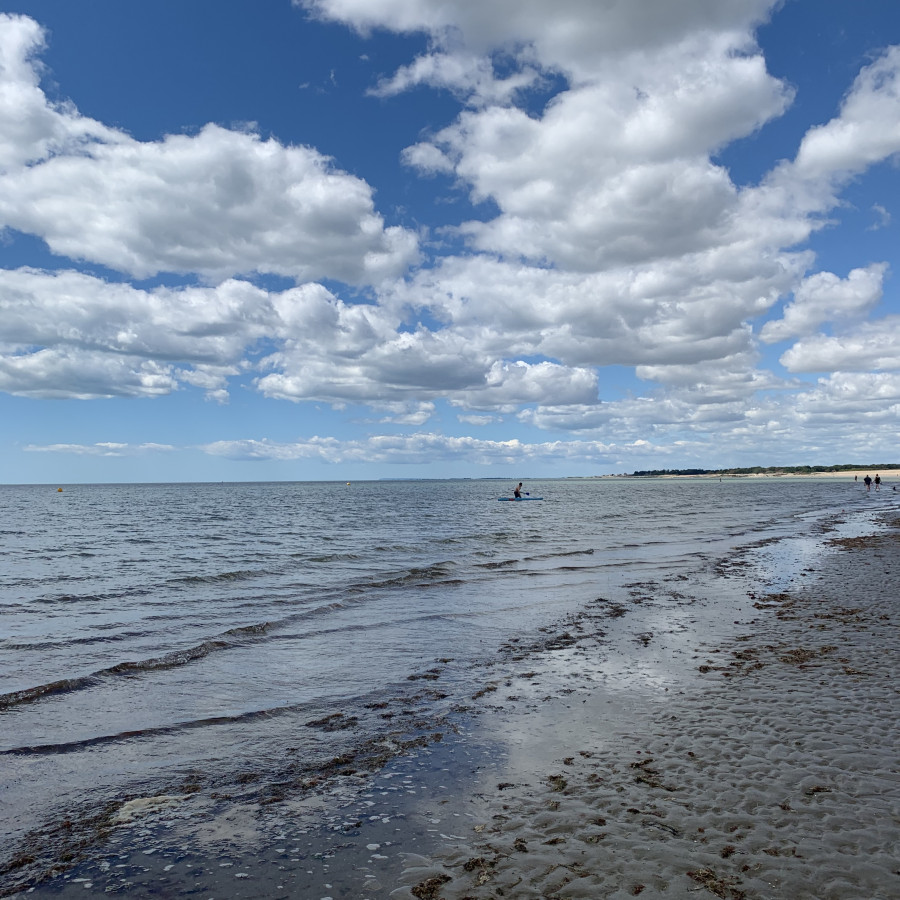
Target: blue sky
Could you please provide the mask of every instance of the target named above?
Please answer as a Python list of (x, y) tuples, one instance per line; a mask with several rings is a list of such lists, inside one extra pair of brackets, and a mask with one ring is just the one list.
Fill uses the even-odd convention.
[(897, 297), (900, 131), (900, 6), (891, 0), (641, 0), (610, 5), (584, 0), (280, 0), (255, 4), (208, 0), (81, 4), (22, 0), (0, 14), (0, 481), (10, 483), (597, 475), (653, 468), (897, 462), (900, 401), (900, 311)]

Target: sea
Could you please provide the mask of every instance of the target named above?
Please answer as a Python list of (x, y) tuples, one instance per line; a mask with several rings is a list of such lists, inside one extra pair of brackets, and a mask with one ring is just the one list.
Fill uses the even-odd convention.
[[(754, 579), (775, 590), (815, 564), (815, 537), (829, 523), (864, 529), (899, 496), (887, 483), (877, 495), (849, 478), (537, 479), (524, 485), (532, 502), (498, 502), (516, 483), (495, 480), (61, 485), (0, 486), (0, 880), (9, 895), (84, 859), (108, 833), (109, 815), (139, 798), (204, 796), (210, 816), (226, 813), (230, 802), (259, 809), (313, 794), (352, 762), (372, 773), (389, 758), (428, 742), (436, 723), (463, 717), (504, 651), (526, 645), (602, 598), (623, 598), (628, 585), (691, 578), (741, 554)], [(721, 620), (733, 618), (724, 599)]]

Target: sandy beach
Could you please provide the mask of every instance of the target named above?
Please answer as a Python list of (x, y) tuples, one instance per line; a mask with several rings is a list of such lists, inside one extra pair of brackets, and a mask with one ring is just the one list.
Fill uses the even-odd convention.
[[(896, 519), (887, 534), (839, 541), (821, 569), (792, 591), (750, 596), (734, 637), (681, 655), (690, 668), (675, 674), (669, 659), (667, 677), (656, 681), (657, 690), (621, 690), (621, 679), (602, 678), (598, 689), (549, 699), (535, 715), (534, 725), (556, 736), (557, 756), (524, 752), (499, 784), (483, 784), (468, 806), (474, 821), (466, 840), (448, 848), (440, 859), (415, 859), (405, 873), (406, 889), (396, 895), (422, 898), (565, 898), (688, 897), (883, 900), (900, 896), (900, 793), (897, 734), (900, 693), (897, 686), (896, 619), (900, 542)], [(649, 647), (666, 636), (644, 636)]]
[[(795, 479), (810, 480), (815, 479), (840, 480), (861, 483), (867, 474), (873, 480), (877, 474), (881, 477), (881, 489), (891, 490), (892, 484), (900, 483), (900, 469), (881, 469), (874, 468), (816, 472), (810, 473), (784, 472), (725, 474), (712, 473), (704, 475), (663, 475), (654, 477), (669, 479)], [(874, 483), (871, 490), (875, 490)]]
[(822, 528), (815, 566), (805, 565), (802, 542), (782, 586), (760, 589), (784, 547), (766, 542), (725, 559), (702, 555), (697, 580), (682, 575), (627, 585), (624, 595), (600, 596), (584, 610), (524, 641), (509, 641), (466, 706), (444, 721), (417, 722), (423, 738), (385, 749), (377, 766), (355, 758), (314, 791), (267, 805), (231, 803), (223, 815), (198, 793), (132, 799), (106, 818), (104, 835), (80, 862), (11, 895), (18, 898), (91, 896), (241, 898), (484, 900), (488, 898), (686, 898), (714, 896), (731, 900), (883, 900), (900, 896), (900, 776), (898, 772), (897, 599), (900, 583), (900, 520), (886, 509), (884, 526), (850, 538)]

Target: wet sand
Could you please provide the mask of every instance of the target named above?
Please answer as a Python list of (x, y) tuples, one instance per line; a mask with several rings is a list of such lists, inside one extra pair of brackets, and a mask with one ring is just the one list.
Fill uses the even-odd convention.
[(753, 607), (732, 638), (698, 652), (667, 690), (620, 696), (606, 687), (563, 704), (556, 698), (537, 716), (542, 728), (555, 734), (557, 756), (550, 762), (539, 751), (530, 765), (527, 750), (493, 790), (489, 785), (468, 806), (474, 821), (465, 840), (447, 846), (440, 858), (412, 860), (404, 876), (407, 888), (394, 896), (425, 898), (597, 898), (658, 897), (783, 898), (789, 900), (886, 900), (900, 896), (900, 772), (898, 766), (897, 602), (900, 595), (900, 537), (895, 528), (882, 536), (844, 540), (807, 585), (784, 593), (749, 595)]
[(798, 571), (788, 591), (761, 591), (750, 555), (709, 561), (705, 577), (628, 585), (620, 595), (598, 597), (586, 610), (527, 642), (510, 641), (467, 704), (448, 719), (417, 722), (422, 739), (386, 749), (386, 760), (377, 766), (349, 765), (311, 792), (287, 794), (274, 804), (220, 802), (188, 793), (130, 800), (104, 819), (108, 827), (81, 861), (14, 897), (154, 897), (462, 900), (466, 898), (776, 898), (780, 900), (886, 900), (900, 896), (900, 780), (898, 774), (897, 598), (900, 593), (900, 519), (879, 535), (835, 542), (816, 571)]

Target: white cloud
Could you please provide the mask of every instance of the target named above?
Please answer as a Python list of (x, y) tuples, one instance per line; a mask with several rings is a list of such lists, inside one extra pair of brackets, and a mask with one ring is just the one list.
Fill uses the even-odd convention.
[(155, 443), (131, 444), (119, 442), (99, 442), (91, 445), (73, 444), (29, 445), (24, 448), (27, 452), (60, 453), (87, 456), (116, 457), (125, 457), (143, 455), (151, 453), (171, 452), (177, 449), (171, 445)]
[(900, 118), (896, 115), (900, 103), (900, 46), (889, 47), (878, 59), (860, 72), (842, 105), (839, 116), (824, 125), (812, 129), (804, 136), (795, 163), (796, 171), (805, 178), (853, 174), (900, 151)]
[(210, 124), (194, 135), (170, 135), (159, 141), (141, 142), (80, 116), (73, 107), (54, 108), (39, 90), (33, 55), (41, 46), (42, 34), (31, 20), (6, 16), (0, 19), (0, 121), (13, 126), (0, 136), (0, 226), (39, 236), (55, 253), (74, 260), (95, 262), (141, 279), (162, 272), (196, 274), (215, 281), (237, 274), (272, 273), (304, 280), (331, 278), (354, 284), (370, 284), (400, 273), (418, 257), (415, 233), (396, 226), (387, 227), (374, 207), (372, 189), (364, 181), (336, 168), (329, 159), (308, 146), (284, 146), (275, 140)]
[(389, 424), (419, 426), (423, 425), (434, 416), (435, 404), (429, 401), (425, 402), (374, 404), (375, 408), (388, 413), (378, 421), (382, 424)]
[(148, 397), (166, 395), (178, 387), (171, 367), (143, 359), (90, 353), (73, 349), (43, 350), (0, 358), (0, 390), (16, 395), (37, 398), (65, 398), (86, 399), (115, 396), (128, 397)]
[(27, 346), (64, 344), (86, 350), (102, 350), (118, 354), (151, 355), (172, 360), (188, 359), (216, 364), (232, 364), (239, 359), (246, 345), (272, 331), (278, 319), (265, 292), (244, 281), (227, 280), (215, 288), (158, 288), (143, 291), (128, 284), (110, 282), (71, 270), (46, 271), (30, 268), (0, 271), (0, 341), (6, 344)]
[(577, 404), (589, 404), (597, 402), (598, 383), (596, 373), (587, 369), (572, 369), (549, 362), (532, 364), (522, 361), (511, 363), (494, 362), (486, 374), (483, 383), (473, 388), (456, 393), (450, 397), (451, 404), (469, 409), (492, 410), (509, 413), (526, 404), (542, 404), (552, 397), (554, 403), (562, 405)]
[(900, 373), (892, 372), (874, 373), (870, 372), (858, 373), (837, 372), (818, 380), (816, 388), (803, 394), (800, 399), (800, 411), (805, 416), (839, 416), (851, 426), (859, 415), (890, 416), (900, 411)]
[(494, 416), (471, 414), (461, 414), (457, 416), (457, 420), (463, 423), (477, 427), (484, 426), (491, 424), (498, 420)]
[(520, 92), (540, 81), (540, 75), (528, 65), (522, 70), (504, 78), (497, 78), (491, 60), (464, 50), (457, 50), (453, 52), (434, 52), (417, 58), (412, 64), (400, 68), (392, 77), (383, 79), (371, 92), (374, 96), (390, 97), (420, 85), (451, 90), (459, 94), (472, 106), (509, 103)]
[(517, 464), (566, 460), (593, 464), (622, 451), (622, 447), (593, 441), (550, 442), (531, 444), (516, 440), (498, 441), (424, 433), (408, 435), (377, 435), (358, 440), (342, 441), (332, 438), (315, 437), (291, 443), (254, 440), (218, 441), (199, 448), (208, 454), (239, 460), (278, 460), (317, 459), (327, 463), (345, 463), (361, 461), (397, 464), (446, 463), (463, 460), (474, 465)]
[(664, 0), (630, 0), (629, 4), (595, 0), (556, 0), (550, 11), (544, 0), (409, 0), (294, 0), (295, 4), (331, 20), (340, 21), (363, 32), (381, 27), (400, 32), (425, 31), (438, 40), (460, 40), (467, 46), (483, 54), (499, 48), (533, 45), (543, 66), (564, 65), (577, 73), (595, 71), (599, 60), (612, 58), (613, 63), (621, 56), (639, 50), (652, 51), (700, 30), (746, 33), (750, 26), (766, 17), (772, 0), (681, 0), (677, 5)]
[(209, 279), (222, 279), (238, 273), (273, 273), (303, 280), (332, 278), (355, 284), (375, 282), (398, 273), (417, 258), (416, 237), (400, 227), (386, 227), (374, 208), (371, 188), (359, 179), (334, 169), (326, 158), (306, 147), (284, 147), (273, 140), (208, 125), (197, 136), (171, 135), (156, 143), (123, 142), (96, 144), (78, 156), (59, 156), (0, 177), (0, 224), (43, 238), (55, 254), (98, 263), (142, 279), (160, 272), (195, 273)]
[(900, 370), (900, 316), (895, 315), (867, 322), (847, 333), (836, 336), (818, 335), (802, 339), (785, 352), (779, 360), (791, 372), (816, 372), (880, 370)]
[(786, 255), (776, 261), (744, 259), (718, 250), (642, 266), (614, 267), (595, 273), (581, 273), (501, 261), (485, 256), (451, 258), (433, 269), (421, 271), (391, 294), (391, 303), (425, 306), (448, 327), (465, 336), (470, 348), (483, 348), (485, 355), (512, 359), (542, 356), (572, 368), (595, 367), (615, 364), (642, 365), (686, 364), (727, 358), (751, 348), (753, 336), (747, 320), (766, 310), (803, 270), (806, 257)]
[(226, 378), (238, 373), (246, 351), (265, 336), (276, 331), (279, 320), (267, 293), (246, 282), (229, 280), (214, 288), (198, 288), (139, 290), (127, 284), (112, 283), (71, 270), (53, 272), (26, 268), (0, 271), (0, 388), (14, 394), (39, 397), (154, 396), (171, 392), (183, 381), (211, 391), (222, 391)]
[(285, 344), (285, 348), (265, 359), (264, 365), (277, 370), (260, 378), (257, 386), (267, 396), (298, 401), (314, 399), (336, 404), (369, 403), (380, 409), (387, 403), (408, 403), (418, 398), (446, 397), (452, 404), (471, 409), (513, 410), (518, 404), (539, 402), (550, 393), (561, 402), (585, 402), (596, 395), (596, 374), (584, 369), (572, 369), (549, 362), (533, 364), (521, 362), (506, 363), (494, 360), (477, 343), (452, 329), (393, 334), (380, 338), (383, 321), (346, 355), (329, 349), (329, 343), (340, 343), (360, 310), (334, 301), (331, 305), (337, 318), (331, 327), (306, 334), (297, 331)]
[(116, 142), (121, 136), (97, 122), (79, 115), (72, 106), (50, 104), (39, 86), (40, 67), (34, 56), (44, 47), (44, 36), (39, 24), (25, 16), (0, 13), (0, 173), (46, 158), (55, 153), (78, 153), (97, 141)]
[[(407, 424), (420, 426), (433, 413), (435, 397), (448, 396), (456, 405), (513, 409), (519, 403), (539, 402), (549, 392), (560, 402), (584, 402), (596, 394), (596, 374), (551, 363), (500, 363), (466, 334), (454, 330), (401, 332), (398, 317), (384, 306), (344, 303), (319, 284), (309, 284), (273, 294), (233, 278), (214, 288), (198, 287), (141, 289), (68, 270), (53, 272), (26, 268), (0, 271), (0, 389), (26, 396), (152, 396), (171, 392), (186, 384), (202, 389), (215, 401), (226, 401), (228, 380), (262, 368), (257, 384), (265, 395), (298, 401), (318, 400), (338, 405), (369, 402)], [(253, 355), (255, 347), (277, 347), (259, 362)]]
[(811, 334), (821, 323), (828, 321), (845, 321), (864, 316), (876, 306), (882, 297), (883, 280), (887, 270), (887, 264), (881, 263), (852, 270), (845, 280), (829, 272), (819, 272), (805, 279), (794, 292), (794, 300), (785, 307), (783, 319), (766, 323), (760, 333), (761, 340), (771, 343), (796, 336)]
[(888, 227), (891, 223), (892, 217), (890, 213), (885, 207), (880, 204), (873, 204), (872, 209), (877, 218), (876, 222), (869, 226), (868, 230), (875, 231)]

